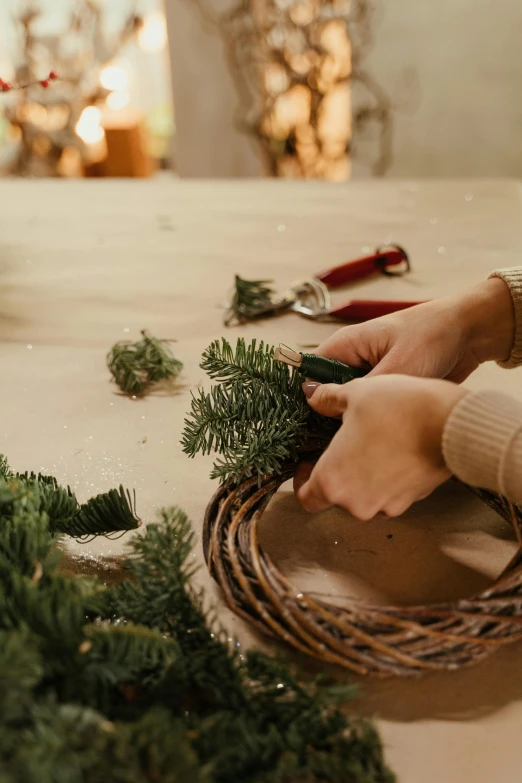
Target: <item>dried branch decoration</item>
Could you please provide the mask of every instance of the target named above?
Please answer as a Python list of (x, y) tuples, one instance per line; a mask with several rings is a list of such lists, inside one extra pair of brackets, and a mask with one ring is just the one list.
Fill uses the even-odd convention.
[[(195, 0), (205, 21), (221, 34), (225, 47), (226, 56), (239, 98), (236, 126), (256, 139), (264, 156), (268, 173), (273, 176), (341, 180), (349, 177), (352, 154), (377, 177), (385, 174), (391, 163), (393, 107), (386, 93), (364, 68), (364, 61), (372, 42), (373, 1), (367, 0), (236, 0), (231, 8), (219, 15), (213, 14), (204, 0)], [(361, 149), (371, 145), (373, 158), (370, 162), (362, 160)]]
[(0, 78), (0, 92), (9, 92), (13, 90), (24, 90), (39, 85), (45, 89), (49, 87), (50, 83), (58, 79), (58, 75), (53, 69), (45, 79), (27, 82), (26, 83), (8, 82)]
[[(97, 147), (103, 148), (103, 144), (88, 144), (80, 136), (82, 114), (86, 108), (97, 112), (96, 104), (104, 100), (109, 93), (99, 82), (100, 72), (104, 65), (113, 60), (122, 46), (136, 35), (143, 23), (132, 9), (118, 31), (112, 35), (107, 34), (104, 22), (105, 8), (92, 0), (78, 0), (70, 5), (70, 17), (65, 30), (56, 34), (42, 33), (38, 25), (45, 6), (37, 2), (21, 5), (14, 18), (19, 41), (19, 49), (16, 54), (16, 66), (13, 83), (0, 82), (0, 91), (7, 94), (2, 102), (3, 113), (10, 126), (10, 140), (0, 152), (0, 171), (19, 176), (75, 176), (99, 154)], [(51, 64), (53, 69), (45, 79), (40, 76)], [(52, 90), (43, 90), (53, 82)], [(133, 9), (133, 1), (129, 0), (129, 7)]]

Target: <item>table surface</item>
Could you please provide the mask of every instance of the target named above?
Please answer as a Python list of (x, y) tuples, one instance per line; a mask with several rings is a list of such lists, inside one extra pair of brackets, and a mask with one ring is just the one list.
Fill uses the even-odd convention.
[[(491, 269), (519, 264), (522, 250), (521, 193), (516, 181), (361, 182), (347, 185), (272, 182), (160, 182), (0, 182), (0, 333), (4, 382), (0, 391), (2, 447), (15, 469), (50, 472), (74, 488), (81, 500), (120, 483), (137, 490), (139, 515), (150, 521), (161, 506), (179, 504), (190, 514), (199, 540), (203, 510), (215, 486), (208, 477), (211, 458), (186, 459), (178, 445), (191, 390), (206, 380), (198, 366), (201, 352), (214, 338), (243, 336), (299, 346), (317, 344), (336, 327), (312, 322), (291, 314), (239, 329), (224, 329), (222, 307), (235, 272), (249, 278), (273, 278), (279, 287), (389, 241), (404, 245), (412, 255), (413, 273), (404, 279), (377, 278), (354, 287), (358, 297), (426, 299), (462, 289), (484, 278)], [(342, 601), (343, 596), (412, 603), (465, 596), (487, 584), (506, 564), (515, 546), (508, 526), (460, 488), (447, 486), (397, 519), (359, 523), (337, 509), (312, 518), (299, 510), (288, 487), (280, 490), (262, 521), (261, 542), (278, 566), (303, 590), (316, 591)], [(409, 681), (360, 682), (361, 696), (356, 709), (378, 718), (389, 762), (401, 783), (483, 783), (520, 781), (519, 735), (522, 718), (522, 644), (510, 645), (476, 668)], [(175, 353), (186, 365), (176, 393), (133, 401), (119, 395), (109, 380), (104, 357), (115, 340), (138, 337), (141, 328), (176, 340)], [(483, 367), (468, 381), (472, 388), (495, 387), (522, 396), (522, 371), (509, 372), (492, 365)], [(225, 609), (203, 566), (197, 576), (231, 633), (247, 646), (254, 638), (247, 626)], [(88, 559), (122, 552), (125, 541), (71, 545), (76, 556)], [(348, 297), (346, 291), (334, 293), (337, 303)], [(194, 557), (202, 562), (199, 541)]]

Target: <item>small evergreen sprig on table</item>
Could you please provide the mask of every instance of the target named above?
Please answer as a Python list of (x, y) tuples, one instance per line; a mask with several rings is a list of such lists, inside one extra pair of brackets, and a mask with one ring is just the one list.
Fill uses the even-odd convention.
[[(194, 565), (191, 556), (194, 540), (189, 520), (180, 509), (163, 510), (160, 523), (148, 525), (143, 536), (133, 538), (117, 583), (109, 587), (97, 579), (65, 574), (46, 489), (54, 483), (12, 474), (4, 460), (0, 482), (0, 778), (3, 783), (97, 783), (108, 778), (119, 783), (298, 783), (346, 783), (390, 783), (394, 778), (384, 764), (380, 739), (370, 722), (342, 714), (337, 705), (353, 695), (350, 688), (299, 679), (289, 667), (254, 649), (243, 656), (204, 608), (201, 592), (193, 586)], [(97, 533), (97, 521), (88, 532)]]
[(125, 394), (140, 396), (148, 392), (153, 384), (161, 381), (177, 377), (183, 368), (183, 364), (173, 356), (168, 347), (169, 340), (156, 338), (143, 329), (142, 339), (135, 343), (128, 341), (122, 341), (115, 344), (107, 356), (107, 365), (116, 383)]
[(256, 317), (256, 315), (271, 307), (274, 291), (271, 286), (272, 280), (245, 280), (236, 274), (234, 284), (234, 289), (231, 301), (224, 322), (226, 326), (236, 323), (243, 323)]
[(317, 449), (326, 444), (338, 426), (335, 421), (315, 414), (307, 403), (301, 387), (302, 379), (297, 372), (273, 358), (274, 348), (254, 340), (247, 346), (244, 339), (239, 338), (234, 351), (225, 339), (213, 342), (204, 353), (201, 366), (213, 380), (219, 382), (207, 393), (200, 389), (193, 397), (191, 410), (186, 419), (182, 442), (183, 451), (193, 458), (198, 453), (208, 454), (213, 451), (219, 454), (211, 474), (212, 478), (239, 480), (255, 474), (260, 476), (274, 471), (279, 472), (283, 464), (297, 461), (303, 448)]

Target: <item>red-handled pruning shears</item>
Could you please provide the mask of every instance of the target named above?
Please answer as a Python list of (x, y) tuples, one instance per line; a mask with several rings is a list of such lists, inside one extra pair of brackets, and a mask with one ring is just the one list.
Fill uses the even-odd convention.
[(383, 248), (379, 248), (371, 255), (347, 262), (324, 271), (312, 277), (295, 282), (282, 296), (272, 298), (257, 306), (239, 308), (235, 307), (235, 316), (245, 320), (267, 316), (289, 309), (302, 315), (316, 319), (325, 317), (349, 321), (365, 321), (410, 307), (422, 303), (415, 301), (374, 300), (351, 300), (333, 308), (328, 290), (379, 273), (391, 276), (400, 276), (410, 271), (410, 263), (406, 251), (398, 245), (391, 245)]

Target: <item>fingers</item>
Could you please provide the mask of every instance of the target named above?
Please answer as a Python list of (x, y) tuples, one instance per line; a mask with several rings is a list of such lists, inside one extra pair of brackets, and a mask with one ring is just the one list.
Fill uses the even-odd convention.
[[(304, 390), (307, 395), (309, 405), (319, 414), (333, 418), (342, 416), (346, 409), (348, 404), (348, 393), (347, 384), (343, 385), (333, 384), (321, 384), (313, 388), (313, 385), (307, 382), (304, 386)], [(351, 386), (357, 383), (357, 381), (352, 381)]]
[(408, 374), (405, 371), (405, 361), (403, 356), (398, 348), (393, 348), (381, 358), (366, 377), (374, 377), (380, 375)]
[(298, 501), (305, 510), (311, 513), (317, 513), (330, 507), (332, 504), (328, 499), (321, 481), (319, 477), (321, 472), (321, 468), (318, 462), (315, 468), (313, 465), (305, 464), (298, 471), (294, 480), (294, 487)]
[(315, 463), (303, 462), (298, 465), (293, 481), (293, 488), (295, 493), (297, 494), (299, 490), (309, 479), (314, 467)]
[(314, 513), (322, 511), (333, 505), (340, 505), (349, 510), (344, 501), (347, 477), (343, 471), (342, 464), (342, 457), (345, 450), (343, 439), (338, 432), (334, 437), (326, 450), (321, 456), (315, 465), (307, 464), (297, 471), (297, 485), (296, 496), (298, 501), (305, 510)]
[(335, 359), (344, 363), (356, 366), (363, 366), (367, 360), (367, 342), (363, 337), (361, 333), (361, 327), (358, 325), (341, 328), (319, 346), (314, 352), (318, 356)]

